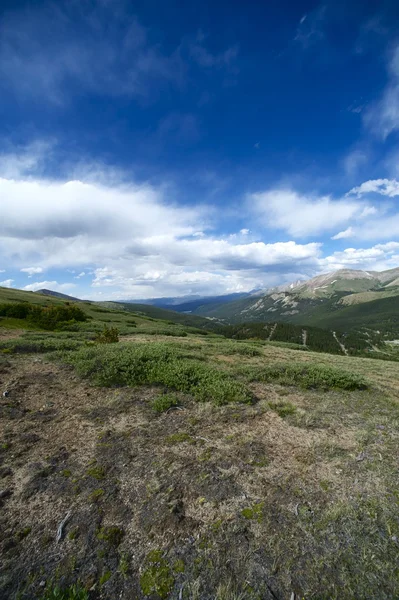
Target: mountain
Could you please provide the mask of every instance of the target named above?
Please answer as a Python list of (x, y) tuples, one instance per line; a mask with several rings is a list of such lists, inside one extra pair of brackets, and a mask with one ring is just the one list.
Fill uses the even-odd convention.
[(126, 300), (123, 303), (129, 303), (156, 306), (160, 308), (164, 308), (178, 312), (193, 312), (204, 306), (212, 304), (215, 305), (231, 302), (238, 299), (251, 296), (253, 292), (240, 292), (217, 296), (210, 296), (190, 295), (178, 297), (165, 297), (152, 299)]
[(41, 289), (34, 292), (36, 293), (48, 296), (50, 296), (58, 298), (69, 301), (78, 302), (80, 302), (84, 300), (74, 297), (58, 292), (50, 290), (45, 289)]
[(305, 282), (301, 281), (267, 290), (262, 295), (252, 296), (224, 304), (203, 306), (194, 312), (199, 315), (221, 320), (229, 324), (248, 322), (285, 322), (329, 328), (346, 329), (366, 327), (399, 333), (399, 268), (381, 272), (344, 269), (317, 276)]

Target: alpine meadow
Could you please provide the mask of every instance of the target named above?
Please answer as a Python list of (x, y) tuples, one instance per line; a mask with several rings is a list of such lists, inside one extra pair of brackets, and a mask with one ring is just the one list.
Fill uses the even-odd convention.
[(279, 2), (108, 0), (3, 0), (0, 11), (0, 600), (399, 600), (399, 4), (393, 0), (283, 0)]

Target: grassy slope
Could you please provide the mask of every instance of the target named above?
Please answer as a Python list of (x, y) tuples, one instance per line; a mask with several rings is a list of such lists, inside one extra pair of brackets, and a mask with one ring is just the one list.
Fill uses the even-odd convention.
[(372, 301), (390, 297), (399, 296), (399, 286), (395, 286), (386, 290), (374, 291), (370, 291), (361, 293), (351, 294), (342, 298), (341, 303), (345, 305), (360, 304)]
[(394, 333), (399, 332), (399, 297), (391, 297), (355, 305), (339, 308), (331, 302), (320, 306), (314, 309), (311, 314), (299, 315), (292, 316), (291, 322), (303, 323), (305, 322), (311, 325), (342, 330), (348, 330), (363, 327), (368, 327), (372, 329), (390, 330)]
[(161, 308), (149, 305), (130, 303), (112, 303), (113, 308), (118, 305), (122, 306), (124, 310), (138, 314), (145, 315), (152, 318), (170, 321), (175, 323), (194, 327), (205, 328), (211, 328), (212, 324), (209, 320), (202, 317), (190, 314), (184, 314), (171, 310)]

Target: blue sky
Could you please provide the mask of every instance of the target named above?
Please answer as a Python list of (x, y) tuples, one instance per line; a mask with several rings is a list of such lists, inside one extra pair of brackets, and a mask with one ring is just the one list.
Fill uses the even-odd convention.
[(217, 294), (266, 287), (344, 267), (377, 270), (399, 267), (399, 4), (395, 1), (238, 1), (197, 2), (169, 1), (75, 0), (51, 2), (2, 1), (0, 19), (0, 285), (34, 290), (45, 287), (92, 299), (137, 298), (192, 294)]

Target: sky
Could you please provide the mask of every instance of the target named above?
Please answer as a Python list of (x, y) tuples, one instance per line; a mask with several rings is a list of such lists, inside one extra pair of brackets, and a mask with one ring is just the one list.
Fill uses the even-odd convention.
[(382, 270), (399, 267), (399, 5), (397, 0), (328, 0), (324, 2), (297, 0), (212, 0), (136, 0), (132, 2), (121, 0), (2, 0), (0, 11), (0, 285), (33, 291), (44, 288), (94, 300), (221, 294), (266, 288), (342, 268)]

